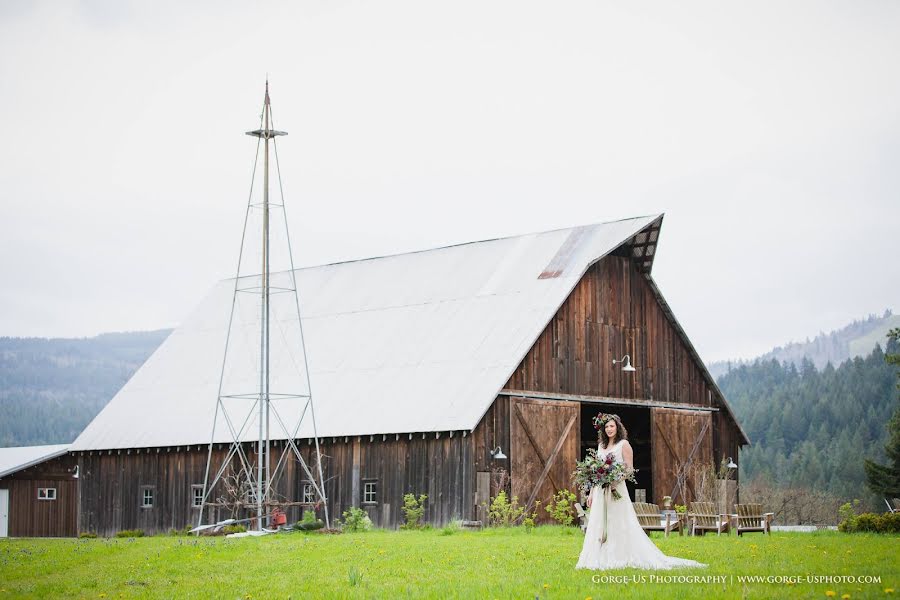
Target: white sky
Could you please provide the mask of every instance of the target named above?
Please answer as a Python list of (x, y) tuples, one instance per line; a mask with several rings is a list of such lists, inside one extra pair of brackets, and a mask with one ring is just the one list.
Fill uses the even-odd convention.
[(279, 144), (296, 264), (311, 265), (655, 213), (666, 212), (654, 277), (705, 360), (752, 356), (899, 304), (900, 286), (897, 227), (900, 205), (900, 2), (620, 2), (422, 1), (238, 3), (3, 0), (0, 4), (0, 126), (0, 335), (73, 336), (177, 326), (217, 279), (234, 275), (255, 144), (242, 133), (257, 126), (265, 74), (269, 73), (277, 127), (291, 133)]

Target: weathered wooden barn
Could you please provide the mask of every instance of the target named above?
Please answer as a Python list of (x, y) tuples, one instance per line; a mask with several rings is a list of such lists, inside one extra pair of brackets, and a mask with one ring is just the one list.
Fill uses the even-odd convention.
[(77, 533), (77, 474), (75, 457), (68, 453), (68, 445), (49, 445), (24, 447), (0, 448), (0, 537), (74, 537)]
[[(673, 492), (678, 503), (693, 497), (695, 481), (678, 477), (686, 465), (720, 463), (749, 440), (650, 275), (663, 216), (651, 216), (297, 270), (319, 438), (323, 453), (329, 513), (333, 520), (353, 505), (364, 508), (376, 525), (392, 527), (400, 524), (403, 494), (428, 494), (426, 521), (438, 525), (456, 519), (480, 519), (482, 506), (496, 491), (498, 471), (509, 474), (512, 493), (523, 502), (546, 501), (558, 488), (570, 486), (575, 461), (598, 441), (590, 419), (599, 411), (619, 413), (629, 430), (640, 478), (632, 494), (654, 502)], [(121, 529), (141, 528), (149, 532), (182, 527), (197, 520), (234, 280), (219, 283), (186, 322), (173, 333), (70, 447), (79, 467), (78, 530), (107, 535)], [(296, 464), (288, 464), (277, 488), (282, 498), (312, 504), (311, 490)], [(308, 419), (296, 437), (304, 453), (312, 459), (312, 430)], [(217, 429), (216, 452), (224, 456), (230, 439)], [(627, 354), (636, 369), (631, 373), (612, 361)], [(288, 517), (299, 519), (301, 506), (292, 506)], [(255, 338), (249, 334), (246, 342), (249, 361)], [(252, 456), (253, 440), (249, 434), (244, 445)], [(272, 368), (291, 370), (289, 360)]]

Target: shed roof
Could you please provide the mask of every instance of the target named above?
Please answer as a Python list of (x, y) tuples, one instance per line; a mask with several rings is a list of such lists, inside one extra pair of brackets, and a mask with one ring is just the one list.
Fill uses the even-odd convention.
[(0, 448), (0, 478), (10, 475), (21, 470), (67, 453), (69, 444), (51, 445)]
[[(646, 273), (651, 267), (662, 215), (653, 215), (612, 222), (477, 242), (429, 250), (295, 270), (301, 303), (318, 437), (473, 429), (562, 303), (591, 265), (623, 244), (632, 244)], [(72, 444), (71, 450), (105, 449), (203, 444), (210, 442), (235, 279), (219, 282), (181, 327), (177, 328)], [(259, 335), (231, 335), (229, 351), (252, 358)], [(288, 360), (272, 362), (273, 382), (287, 384), (296, 364)], [(282, 401), (281, 413), (285, 422), (296, 422), (296, 401)], [(312, 421), (307, 417), (294, 437), (313, 437)], [(237, 323), (247, 334), (260, 326), (251, 316)], [(251, 415), (243, 439), (257, 439), (255, 416)], [(219, 420), (215, 442), (227, 442), (232, 438)], [(245, 380), (248, 390), (258, 385), (258, 374)]]

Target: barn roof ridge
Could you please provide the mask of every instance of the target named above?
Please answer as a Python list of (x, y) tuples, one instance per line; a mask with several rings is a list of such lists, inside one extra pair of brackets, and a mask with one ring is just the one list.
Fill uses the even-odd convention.
[[(504, 236), (453, 243), (445, 245), (398, 252), (374, 256), (356, 258), (295, 267), (294, 271), (300, 271), (383, 259), (432, 252), (477, 244), (496, 242), (531, 236), (555, 233), (577, 229), (594, 227), (650, 218), (657, 219), (664, 216), (664, 212), (612, 220), (558, 228), (520, 233)], [(258, 274), (242, 275), (240, 279), (258, 277)], [(278, 271), (273, 271), (272, 274), (287, 273), (289, 269)], [(219, 281), (233, 281), (235, 277), (229, 277)]]

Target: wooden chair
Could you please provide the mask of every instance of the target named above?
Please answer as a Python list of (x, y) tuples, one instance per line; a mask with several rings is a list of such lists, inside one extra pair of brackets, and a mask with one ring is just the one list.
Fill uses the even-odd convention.
[(673, 523), (671, 513), (667, 512), (665, 516), (665, 522), (662, 521), (661, 514), (658, 505), (650, 503), (636, 502), (633, 505), (639, 522), (643, 530), (648, 533), (651, 531), (664, 531), (666, 538), (671, 531), (677, 530), (683, 536), (682, 523), (677, 517)]
[(716, 513), (714, 502), (691, 502), (690, 506), (690, 510), (687, 518), (691, 524), (690, 535), (704, 534), (707, 531), (716, 531), (717, 535), (724, 533), (728, 533), (730, 529), (730, 522), (729, 515)]
[(587, 523), (587, 516), (581, 504), (577, 502), (574, 505), (577, 517), (578, 517), (582, 531), (586, 531)]
[(761, 504), (755, 503), (749, 504), (735, 504), (736, 514), (732, 516), (735, 520), (735, 529), (739, 537), (743, 532), (762, 532), (771, 535), (771, 523), (774, 517), (774, 513), (763, 513)]

